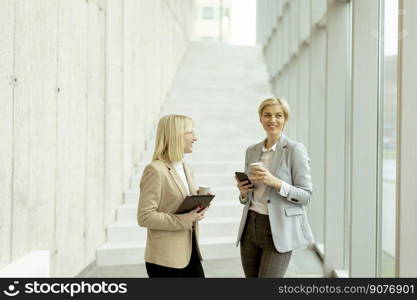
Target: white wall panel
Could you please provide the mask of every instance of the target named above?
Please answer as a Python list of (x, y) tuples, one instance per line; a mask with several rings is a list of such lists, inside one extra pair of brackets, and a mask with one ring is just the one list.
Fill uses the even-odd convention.
[(134, 167), (136, 159), (139, 155), (139, 145), (143, 139), (140, 133), (144, 133), (144, 111), (139, 104), (145, 100), (143, 97), (143, 88), (144, 82), (141, 76), (143, 68), (140, 64), (144, 50), (141, 46), (143, 41), (144, 27), (142, 20), (143, 14), (145, 13), (142, 7), (144, 1), (130, 0), (124, 1), (124, 34), (123, 32), (124, 39), (123, 54), (124, 84), (123, 89), (124, 93), (123, 106), (123, 137), (124, 153), (123, 182), (125, 189), (128, 185), (130, 176), (134, 171)]
[(55, 248), (53, 266), (51, 271), (53, 275), (72, 276), (84, 266), (84, 245), (86, 213), (85, 208), (86, 199), (87, 131), (87, 68), (87, 16), (86, 2), (81, 0), (69, 1), (61, 0), (59, 4), (59, 25), (58, 84), (60, 91), (57, 101), (57, 162), (55, 228)]
[(16, 2), (12, 0), (0, 1), (0, 41), (1, 45), (0, 50), (0, 105), (1, 109), (0, 126), (0, 134), (1, 138), (0, 149), (0, 238), (0, 267), (9, 263), (11, 259), (12, 249), (11, 240), (12, 232), (11, 228), (12, 220), (12, 201), (13, 147), (13, 107), (14, 99), (13, 95), (14, 75), (14, 26), (15, 8)]
[(94, 260), (96, 248), (105, 241), (105, 226), (114, 220), (116, 206), (120, 204), (145, 144), (146, 138), (152, 130), (190, 39), (193, 0), (126, 1), (112, 0), (43, 0), (39, 1), (1, 0), (0, 5), (0, 102), (2, 109), (0, 155), (0, 203), (2, 208), (0, 218), (0, 268), (33, 250), (45, 249), (51, 251), (51, 276), (74, 276)]
[(115, 210), (120, 203), (122, 203), (123, 197), (123, 128), (122, 124), (123, 112), (122, 108), (123, 102), (123, 5), (124, 1), (111, 0), (107, 0), (106, 5), (106, 78), (105, 89), (106, 87), (105, 104), (105, 160), (104, 203), (103, 207), (104, 215), (103, 225), (107, 225), (113, 221), (115, 217)]
[(30, 249), (48, 249), (51, 245), (53, 234), (55, 186), (55, 171), (56, 103), (56, 92), (57, 24), (57, 1), (53, 0), (39, 3), (24, 1), (16, 1), (15, 74), (17, 81), (15, 92), (14, 119), (15, 128), (14, 151), (15, 162), (14, 166), (13, 225), (13, 259), (21, 257)]
[(84, 240), (85, 250), (84, 265), (87, 265), (95, 260), (95, 250), (103, 241), (105, 237), (105, 228), (103, 223), (104, 185), (104, 135), (105, 129), (104, 112), (105, 108), (104, 104), (105, 92), (105, 48), (105, 0), (90, 1), (86, 4), (87, 16), (87, 68), (86, 72), (87, 76), (87, 83), (86, 116), (87, 120), (86, 161), (86, 188)]

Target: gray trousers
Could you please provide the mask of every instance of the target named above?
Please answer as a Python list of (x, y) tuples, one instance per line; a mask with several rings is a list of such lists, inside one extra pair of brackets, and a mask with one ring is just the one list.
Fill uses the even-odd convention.
[(280, 278), (284, 277), (289, 264), (292, 252), (279, 253), (274, 246), (270, 227), (269, 216), (256, 213), (250, 209), (249, 211), (245, 226), (240, 243), (241, 260), (245, 275), (248, 278), (252, 277), (267, 278)]

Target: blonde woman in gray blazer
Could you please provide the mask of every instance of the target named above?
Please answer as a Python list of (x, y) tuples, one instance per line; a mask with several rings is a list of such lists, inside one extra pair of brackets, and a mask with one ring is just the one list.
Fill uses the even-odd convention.
[[(240, 202), (245, 205), (238, 234), (237, 245), (240, 241), (241, 260), (246, 277), (284, 277), (291, 258), (292, 250), (315, 243), (306, 213), (305, 207), (309, 204), (312, 194), (312, 185), (310, 173), (310, 161), (305, 147), (301, 144), (286, 137), (283, 131), (289, 119), (290, 110), (287, 101), (281, 98), (271, 98), (263, 101), (260, 105), (258, 111), (261, 123), (266, 133), (266, 139), (259, 143), (251, 146), (246, 150), (245, 165), (245, 171), (251, 182), (245, 181), (241, 182), (236, 178), (238, 188), (240, 192)], [(251, 163), (262, 162), (262, 166), (251, 166)]]

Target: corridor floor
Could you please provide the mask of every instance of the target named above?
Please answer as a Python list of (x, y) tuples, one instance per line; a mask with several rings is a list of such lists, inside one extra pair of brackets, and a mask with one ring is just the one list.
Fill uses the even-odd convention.
[[(304, 249), (300, 250), (294, 251), (290, 265), (286, 275), (286, 277), (323, 277), (323, 270), (322, 263), (315, 251)], [(147, 277), (145, 266), (142, 264), (137, 265), (97, 267), (93, 266), (90, 270), (87, 270), (78, 276), (79, 277), (114, 278), (129, 278), (133, 277), (140, 278)], [(244, 274), (240, 262), (240, 258), (234, 258), (230, 259), (219, 259), (202, 261), (205, 272), (207, 278), (243, 278)]]

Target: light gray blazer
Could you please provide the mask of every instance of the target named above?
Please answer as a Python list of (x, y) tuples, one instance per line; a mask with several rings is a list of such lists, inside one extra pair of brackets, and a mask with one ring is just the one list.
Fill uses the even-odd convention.
[[(270, 170), (271, 174), (286, 182), (290, 185), (290, 191), (288, 197), (282, 197), (274, 188), (269, 187), (267, 191), (268, 198), (267, 202), (272, 235), (274, 244), (277, 251), (281, 253), (286, 252), (314, 243), (314, 239), (305, 210), (305, 206), (308, 205), (312, 196), (312, 185), (310, 173), (309, 158), (306, 150), (303, 144), (290, 140), (283, 133), (275, 150)], [(245, 171), (248, 175), (250, 162), (251, 163), (260, 161), (264, 140), (260, 143), (249, 146), (246, 151), (245, 164)], [(249, 192), (246, 201), (240, 200), (244, 207), (238, 234), (236, 246), (239, 244), (245, 226), (250, 203), (253, 197), (253, 192)]]

